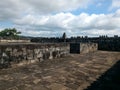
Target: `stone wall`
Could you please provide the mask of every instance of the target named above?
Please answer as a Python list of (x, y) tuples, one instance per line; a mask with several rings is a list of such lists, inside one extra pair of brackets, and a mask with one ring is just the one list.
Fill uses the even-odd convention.
[(71, 43), (70, 46), (70, 53), (79, 53), (77, 54), (82, 53), (88, 53), (93, 52), (98, 50), (98, 44), (96, 43)]
[(80, 53), (88, 53), (93, 52), (98, 50), (98, 44), (96, 43), (80, 43)]
[(25, 40), (20, 39), (22, 40), (17, 40), (11, 39), (13, 40), (4, 39), (0, 39), (0, 42), (5, 43), (10, 43), (19, 42), (20, 43), (25, 42), (23, 43), (27, 42), (27, 43), (31, 41), (28, 39), (29, 40), (25, 39), (27, 40), (23, 39)]
[(30, 44), (23, 43), (25, 44), (21, 43), (22, 44), (18, 43), (20, 44), (14, 43), (9, 44), (5, 43), (7, 44), (0, 44), (0, 68), (3, 68), (8, 67), (14, 64), (23, 65), (23, 64), (32, 63), (38, 61), (40, 62), (44, 60), (56, 58), (65, 56), (66, 55), (69, 53), (69, 44), (62, 43), (58, 44), (45, 44), (29, 43)]

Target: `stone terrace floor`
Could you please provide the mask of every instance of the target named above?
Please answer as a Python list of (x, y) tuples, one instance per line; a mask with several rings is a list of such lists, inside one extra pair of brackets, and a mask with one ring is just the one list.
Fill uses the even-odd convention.
[(31, 64), (19, 67), (15, 67), (6, 69), (0, 70), (0, 90), (83, 90), (87, 88), (89, 86), (99, 77), (111, 67), (119, 60), (120, 60), (120, 52), (112, 52), (102, 51), (98, 51), (93, 53), (87, 54), (72, 54), (66, 57), (58, 59), (50, 60), (45, 60), (44, 62)]

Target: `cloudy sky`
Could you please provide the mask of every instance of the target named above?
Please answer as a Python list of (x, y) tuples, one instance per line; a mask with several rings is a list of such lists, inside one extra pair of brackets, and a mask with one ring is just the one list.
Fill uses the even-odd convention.
[(111, 36), (116, 35), (116, 34), (120, 36), (120, 0), (1, 0), (0, 3), (0, 30), (2, 30), (5, 28), (14, 28), (14, 27), (18, 30), (22, 32), (22, 35), (31, 36), (48, 37), (61, 36), (65, 31), (67, 35), (68, 36), (86, 36), (84, 35), (93, 36), (106, 35)]

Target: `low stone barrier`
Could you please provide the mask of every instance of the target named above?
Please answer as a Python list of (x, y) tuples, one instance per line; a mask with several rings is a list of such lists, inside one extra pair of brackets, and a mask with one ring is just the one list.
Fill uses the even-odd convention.
[(68, 54), (69, 52), (69, 44), (62, 43), (58, 44), (46, 44), (30, 43), (29, 44), (23, 43), (18, 43), (20, 44), (14, 43), (8, 43), (4, 44), (0, 44), (0, 68), (3, 68), (11, 66), (11, 64), (17, 64), (21, 65), (30, 63), (34, 63), (34, 62), (38, 61), (40, 62), (44, 60), (57, 58), (62, 57)]
[(70, 46), (70, 53), (76, 53), (80, 54), (81, 53), (88, 53), (93, 52), (98, 50), (98, 44), (96, 43), (71, 43)]
[(88, 53), (93, 52), (98, 50), (98, 44), (96, 43), (80, 43), (80, 53)]

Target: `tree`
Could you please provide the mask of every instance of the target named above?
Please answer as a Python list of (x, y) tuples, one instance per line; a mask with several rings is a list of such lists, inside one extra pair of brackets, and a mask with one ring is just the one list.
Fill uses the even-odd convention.
[(19, 38), (19, 34), (21, 34), (21, 32), (19, 32), (14, 28), (10, 29), (12, 28), (7, 28), (5, 29), (0, 32), (0, 36), (3, 38), (5, 38), (18, 39)]

